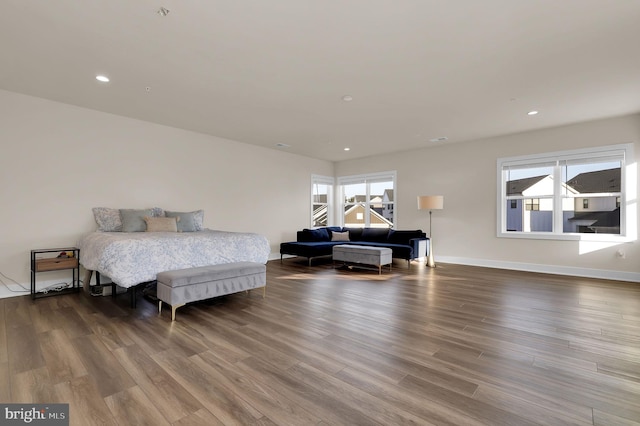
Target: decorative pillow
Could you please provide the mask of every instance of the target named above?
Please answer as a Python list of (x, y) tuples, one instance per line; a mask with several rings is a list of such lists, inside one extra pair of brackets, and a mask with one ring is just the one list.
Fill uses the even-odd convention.
[(331, 241), (350, 241), (349, 238), (349, 233), (350, 232), (347, 231), (343, 232), (331, 232)]
[(146, 232), (177, 232), (177, 224), (181, 217), (153, 217), (145, 216), (144, 219), (146, 223)]
[(152, 217), (164, 217), (165, 215), (164, 211), (162, 208), (156, 207), (154, 207), (150, 210), (152, 210)]
[(204, 210), (197, 210), (199, 211), (187, 212), (181, 212), (165, 211), (165, 217), (174, 217), (179, 218), (177, 225), (178, 232), (192, 232), (201, 231), (203, 228), (203, 222)]
[(193, 212), (194, 214), (194, 220), (196, 228), (196, 231), (201, 231), (205, 228), (203, 227), (204, 215), (204, 210), (198, 210)]
[(122, 232), (144, 232), (146, 228), (145, 216), (153, 217), (153, 213), (152, 209), (145, 209), (141, 210), (133, 209), (120, 209), (120, 215), (122, 223)]
[(94, 218), (98, 226), (98, 231), (103, 232), (121, 232), (123, 226), (120, 215), (120, 211), (117, 209), (102, 207), (95, 207), (92, 209), (94, 216)]

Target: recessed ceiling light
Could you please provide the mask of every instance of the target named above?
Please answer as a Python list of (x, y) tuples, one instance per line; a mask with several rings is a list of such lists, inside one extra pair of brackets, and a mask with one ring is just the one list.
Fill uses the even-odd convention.
[(344, 95), (342, 98), (343, 101), (348, 102), (352, 101), (353, 99), (354, 98), (350, 95)]
[(157, 11), (157, 15), (158, 14), (163, 17), (167, 16), (168, 15), (170, 11), (164, 7), (160, 7)]
[(101, 82), (105, 82), (105, 83), (110, 81), (108, 77), (103, 75), (97, 75), (95, 79)]
[(350, 151), (350, 148), (349, 147), (345, 147), (344, 150), (345, 151)]
[(530, 116), (536, 115), (540, 112), (536, 110), (532, 110), (533, 111), (530, 111), (526, 114)]
[(444, 137), (439, 137), (430, 139), (429, 142), (442, 142), (448, 140), (448, 137), (446, 137), (442, 136)]

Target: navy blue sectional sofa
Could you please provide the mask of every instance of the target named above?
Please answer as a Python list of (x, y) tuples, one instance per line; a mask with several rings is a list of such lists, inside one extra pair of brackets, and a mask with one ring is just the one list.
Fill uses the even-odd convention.
[(284, 255), (290, 255), (306, 257), (310, 266), (312, 257), (331, 256), (334, 245), (346, 244), (392, 248), (392, 258), (406, 259), (409, 265), (411, 260), (427, 256), (429, 238), (420, 230), (397, 230), (382, 228), (358, 228), (324, 227), (323, 228), (307, 229), (297, 232), (297, 240), (293, 242), (285, 242), (280, 245), (281, 262)]

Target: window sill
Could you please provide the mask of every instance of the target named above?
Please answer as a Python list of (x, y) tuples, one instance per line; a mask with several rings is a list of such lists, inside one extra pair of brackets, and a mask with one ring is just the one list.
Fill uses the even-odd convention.
[(628, 236), (605, 234), (574, 234), (572, 233), (562, 234), (535, 232), (498, 232), (497, 237), (500, 238), (528, 239), (552, 240), (575, 241), (603, 242), (620, 243), (635, 241), (637, 238)]

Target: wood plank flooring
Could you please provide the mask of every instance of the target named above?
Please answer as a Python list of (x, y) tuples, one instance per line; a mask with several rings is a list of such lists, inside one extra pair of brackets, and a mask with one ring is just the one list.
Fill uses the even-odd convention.
[(176, 322), (171, 322), (168, 308), (158, 315), (156, 305), (139, 296), (137, 309), (129, 309), (129, 296), (93, 297), (83, 293), (32, 300), (27, 296), (0, 300), (0, 401), (20, 403), (69, 403), (71, 425), (425, 425), (640, 425), (640, 284), (441, 264), (435, 269), (397, 261), (390, 272), (336, 268), (321, 260), (308, 267), (305, 259), (297, 258), (267, 264), (267, 299), (258, 293), (232, 295), (179, 308)]

